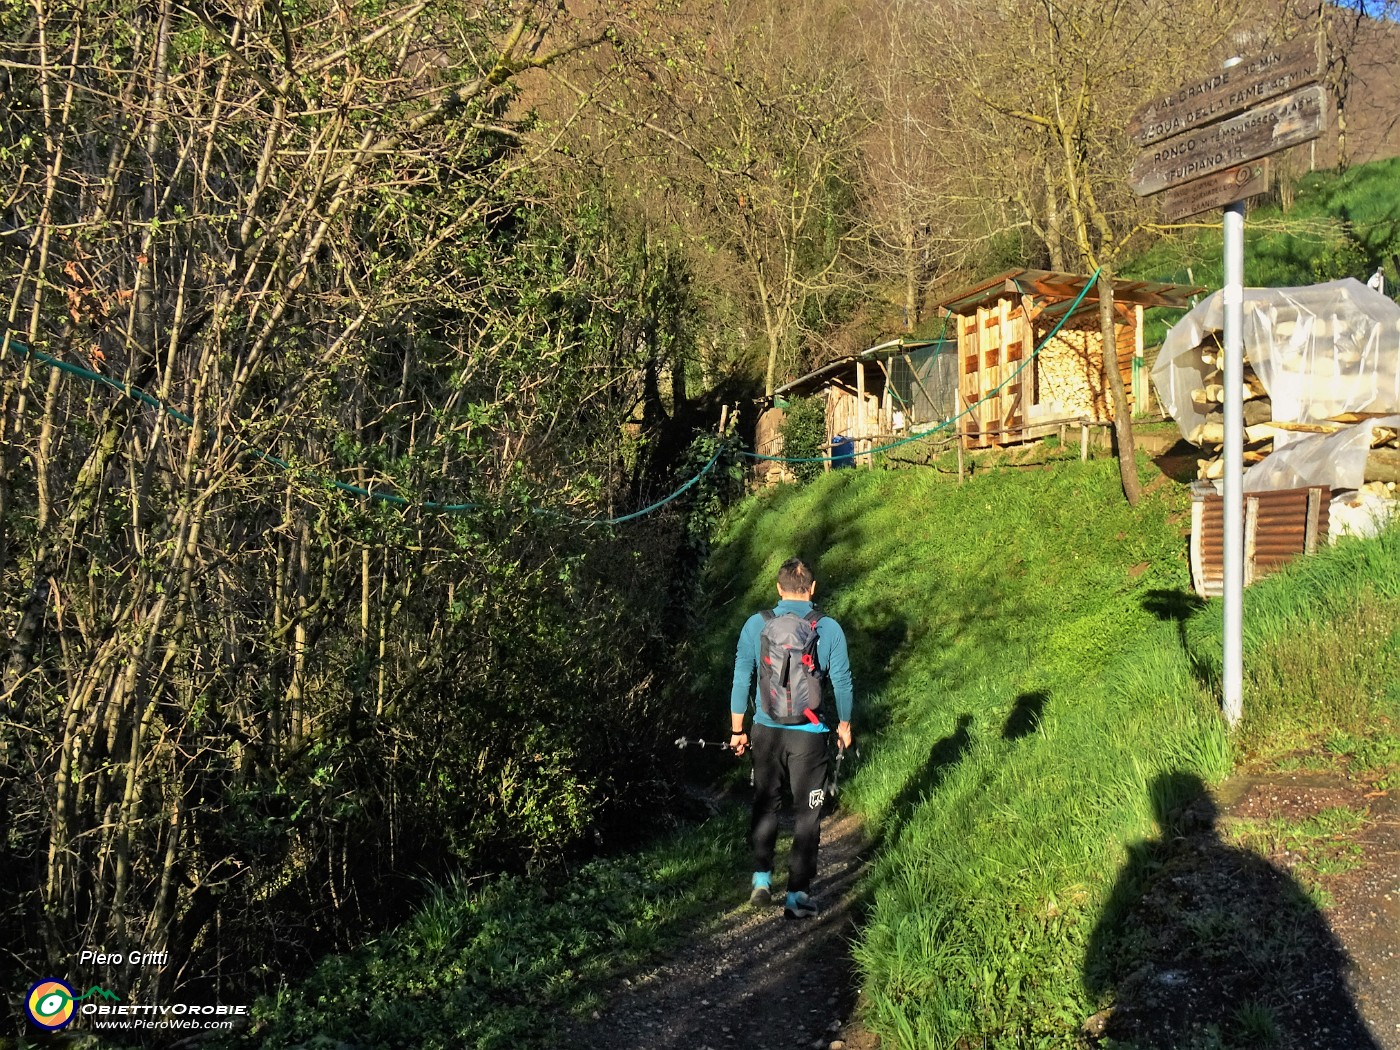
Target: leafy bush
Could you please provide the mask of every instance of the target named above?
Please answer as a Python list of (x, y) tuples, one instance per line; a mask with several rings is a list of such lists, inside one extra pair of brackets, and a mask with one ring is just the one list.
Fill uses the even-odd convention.
[(795, 462), (788, 464), (800, 480), (808, 481), (823, 474), (824, 463), (816, 460), (829, 454), (826, 435), (825, 401), (817, 396), (794, 400), (788, 408), (781, 429), (783, 440), (783, 455), (790, 460), (810, 460), (806, 462)]

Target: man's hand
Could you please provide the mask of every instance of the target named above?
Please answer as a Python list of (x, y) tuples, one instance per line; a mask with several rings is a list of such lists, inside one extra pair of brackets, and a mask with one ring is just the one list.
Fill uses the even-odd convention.
[(852, 746), (852, 732), (850, 722), (840, 722), (837, 727), (837, 736), (841, 747), (848, 749)]
[(741, 732), (732, 732), (729, 743), (736, 757), (742, 756), (748, 748), (748, 734)]

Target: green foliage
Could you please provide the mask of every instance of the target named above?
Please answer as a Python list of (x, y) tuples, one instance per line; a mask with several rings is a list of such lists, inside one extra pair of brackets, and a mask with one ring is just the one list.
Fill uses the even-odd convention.
[[(1400, 158), (1353, 167), (1344, 173), (1316, 172), (1304, 176), (1297, 185), (1297, 198), (1287, 211), (1270, 203), (1251, 206), (1246, 226), (1245, 284), (1254, 287), (1292, 287), (1347, 277), (1365, 281), (1378, 265), (1387, 272), (1387, 288), (1400, 288), (1396, 257), (1400, 257)], [(1194, 228), (1164, 237), (1122, 268), (1123, 276), (1205, 286), (1209, 292), (1222, 286), (1222, 238), (1217, 224), (1209, 228)], [(1144, 337), (1149, 345), (1158, 343), (1179, 314), (1173, 311), (1149, 311)]]
[[(856, 725), (867, 758), (844, 797), (874, 828), (880, 849), (865, 887), (869, 919), (854, 953), (864, 976), (868, 1023), (893, 1047), (1074, 1046), (1083, 1020), (1101, 1005), (1087, 989), (1088, 948), (1134, 845), (1164, 833), (1157, 820), (1190, 800), (1172, 787), (1226, 777), (1238, 751), (1294, 743), (1302, 725), (1343, 727), (1358, 740), (1383, 735), (1389, 695), (1400, 671), (1391, 661), (1400, 563), (1396, 535), (1332, 548), (1250, 588), (1245, 731), (1233, 739), (1225, 731), (1214, 700), (1220, 607), (1190, 597), (1180, 533), (1185, 491), (1161, 486), (1134, 512), (1121, 503), (1111, 462), (1070, 462), (1044, 472), (979, 471), (962, 487), (929, 472), (842, 472), (800, 489), (778, 489), (756, 496), (738, 510), (711, 563), (709, 589), (729, 599), (712, 621), (713, 644), (705, 650), (709, 689), (725, 681), (726, 641), (763, 595), (780, 559), (796, 552), (814, 564), (827, 607), (844, 625), (851, 643), (859, 704)], [(1341, 815), (1329, 814), (1318, 829), (1317, 879), (1349, 863)], [(1369, 652), (1376, 674), (1362, 672), (1359, 653)], [(1354, 745), (1333, 731), (1338, 749)]]
[(681, 462), (679, 472), (685, 479), (700, 476), (687, 500), (686, 533), (689, 550), (697, 570), (708, 555), (712, 539), (726, 512), (743, 495), (744, 477), (744, 461), (738, 454), (732, 439), (703, 433), (694, 439)]
[(325, 958), (307, 980), (256, 1003), (252, 1031), (221, 1045), (248, 1048), (310, 1047), (344, 1041), (371, 1050), (411, 1046), (425, 1049), (559, 1047), (561, 1028), (605, 996), (617, 974), (660, 951), (700, 925), (711, 900), (729, 891), (743, 844), (742, 815), (733, 812), (686, 830), (631, 857), (588, 863), (569, 875), (549, 880), (497, 879), (484, 884), (459, 878), (438, 884), (408, 921), (354, 953)]
[[(691, 433), (682, 390), (663, 397), (659, 377), (694, 372), (699, 302), (687, 258), (587, 176), (560, 188), (519, 145), (533, 123), (489, 70), (514, 22), (498, 5), (427, 3), (385, 20), (383, 7), (298, 0), (267, 25), (216, 23), (182, 8), (161, 16), (137, 5), (76, 8), (4, 13), (14, 47), (7, 81), (4, 225), (27, 233), (0, 243), (10, 300), (34, 328), (26, 341), (156, 393), (192, 425), (74, 377), (4, 361), (7, 428), (0, 619), (29, 626), (7, 656), (1, 778), (0, 941), (16, 947), (0, 967), (52, 973), (92, 940), (120, 945), (120, 930), (149, 930), (144, 950), (183, 949), (180, 967), (140, 974), (137, 995), (178, 974), (240, 973), (252, 984), (401, 912), (403, 880), (427, 873), (539, 870), (645, 824), (671, 772), (652, 756), (673, 737), (679, 705), (651, 680), (689, 577), (674, 571), (716, 517), (733, 464), (708, 481), (694, 522), (682, 501), (618, 534), (589, 524), (643, 505), (650, 480), (671, 478)], [(579, 27), (566, 9), (528, 9), (520, 38), (548, 52)], [(157, 122), (132, 121), (121, 99), (162, 97)], [(45, 843), (64, 859), (48, 871), (27, 862)], [(42, 475), (19, 457), (45, 433)], [(226, 76), (180, 77), (213, 61)], [(412, 60), (431, 38), (439, 62)], [(70, 57), (57, 67), (41, 55), (55, 46)], [(394, 498), (365, 499), (331, 481)]]
[(786, 409), (781, 429), (783, 440), (783, 454), (784, 458), (808, 461), (789, 463), (790, 467), (800, 480), (809, 481), (823, 474), (824, 463), (819, 460), (831, 453), (826, 438), (826, 414), (824, 400), (818, 396), (794, 399)]

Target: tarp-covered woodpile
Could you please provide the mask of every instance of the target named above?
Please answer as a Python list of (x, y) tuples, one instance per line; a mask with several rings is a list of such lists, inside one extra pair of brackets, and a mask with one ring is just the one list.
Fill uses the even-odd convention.
[[(1245, 463), (1243, 486), (1247, 496), (1266, 498), (1258, 507), (1313, 507), (1301, 516), (1272, 511), (1247, 522), (1247, 552), (1262, 550), (1290, 556), (1312, 550), (1321, 524), (1321, 536), (1370, 535), (1394, 515), (1400, 471), (1400, 306), (1353, 278), (1300, 288), (1245, 289), (1243, 306)], [(1220, 359), (1224, 322), (1223, 294), (1217, 292), (1197, 305), (1167, 335), (1152, 374), (1163, 407), (1177, 422), (1184, 438), (1202, 449), (1192, 541), (1193, 577), (1201, 594), (1217, 593), (1220, 552), (1212, 537), (1219, 520), (1218, 492), (1223, 474), (1224, 404), (1226, 397)], [(1250, 578), (1276, 568), (1288, 557), (1281, 557), (1245, 567)], [(1331, 504), (1319, 518), (1312, 492), (1325, 492)]]
[[(1379, 496), (1395, 492), (1396, 429), (1382, 418), (1400, 413), (1400, 305), (1352, 278), (1303, 288), (1245, 289), (1243, 335), (1245, 353), (1244, 396), (1246, 491), (1263, 491), (1323, 483), (1335, 489), (1372, 488)], [(1197, 476), (1213, 482), (1223, 474), (1224, 392), (1220, 361), (1224, 305), (1219, 292), (1197, 305), (1168, 334), (1152, 374), (1165, 410), (1177, 421), (1185, 438), (1202, 449)]]

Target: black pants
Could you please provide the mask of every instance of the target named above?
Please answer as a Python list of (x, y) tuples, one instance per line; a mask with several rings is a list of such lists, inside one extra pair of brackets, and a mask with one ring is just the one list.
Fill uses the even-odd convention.
[(754, 856), (754, 871), (772, 871), (778, 830), (784, 778), (789, 783), (796, 820), (789, 865), (788, 891), (809, 891), (816, 870), (827, 763), (827, 733), (771, 728), (755, 723), (752, 727), (751, 740), (754, 765), (754, 794), (750, 838)]

